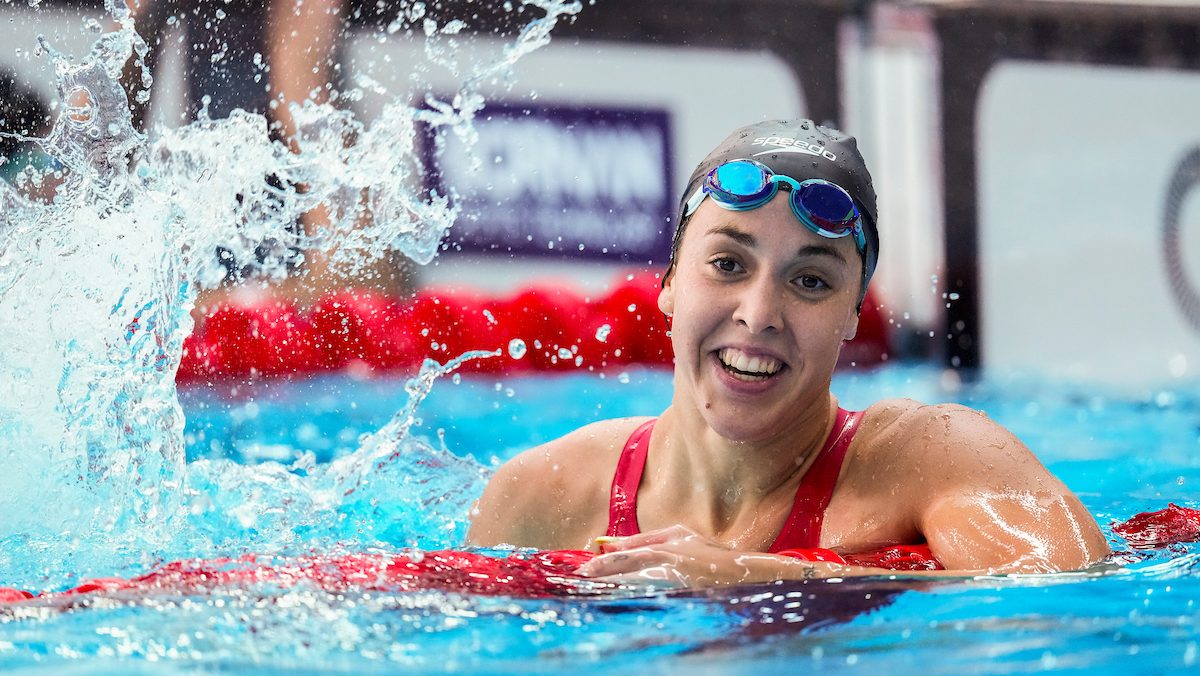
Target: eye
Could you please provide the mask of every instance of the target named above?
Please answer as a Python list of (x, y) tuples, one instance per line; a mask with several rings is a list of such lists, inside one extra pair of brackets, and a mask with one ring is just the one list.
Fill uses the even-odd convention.
[(820, 290), (830, 288), (829, 284), (819, 277), (811, 275), (800, 275), (796, 280), (801, 287), (808, 290)]
[(740, 263), (731, 258), (725, 257), (718, 257), (711, 261), (711, 264), (718, 270), (723, 273), (735, 273), (740, 271), (743, 269)]

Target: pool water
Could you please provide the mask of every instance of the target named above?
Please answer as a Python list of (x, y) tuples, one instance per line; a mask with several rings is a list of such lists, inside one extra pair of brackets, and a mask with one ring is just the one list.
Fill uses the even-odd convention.
[[(181, 668), (294, 668), (326, 670), (515, 672), (621, 668), (643, 672), (671, 666), (706, 674), (813, 668), (935, 673), (1056, 671), (1161, 672), (1195, 667), (1200, 571), (1195, 544), (1132, 553), (1113, 535), (1116, 565), (1087, 573), (927, 582), (882, 579), (798, 582), (693, 592), (652, 592), (635, 588), (599, 595), (536, 600), (440, 592), (333, 594), (315, 588), (252, 586), (234, 592), (135, 599), (101, 595), (67, 611), (44, 606), (0, 610), (0, 668), (47, 666), (122, 671), (159, 662)], [(361, 380), (340, 376), (183, 390), (179, 395), (187, 417), (189, 518), (159, 558), (220, 556), (256, 551), (286, 554), (454, 547), (461, 542), (470, 509), (492, 467), (522, 450), (600, 417), (657, 414), (670, 398), (670, 375), (664, 371), (633, 370), (621, 373), (544, 377), (443, 377), (419, 405), (400, 458), (375, 465), (363, 500), (329, 508), (320, 499), (322, 472), (354, 456), (410, 402), (403, 380)], [(1174, 502), (1195, 507), (1193, 486), (1200, 481), (1200, 406), (1191, 389), (1121, 393), (1029, 378), (992, 379), (966, 385), (932, 367), (895, 365), (875, 371), (838, 374), (833, 387), (845, 407), (860, 408), (881, 397), (908, 396), (928, 401), (959, 401), (980, 408), (1018, 434), (1080, 497), (1108, 533), (1112, 522)], [(147, 570), (157, 561), (136, 561), (87, 574), (128, 575)], [(79, 579), (49, 579), (25, 570), (24, 579), (55, 590), (73, 586)]]

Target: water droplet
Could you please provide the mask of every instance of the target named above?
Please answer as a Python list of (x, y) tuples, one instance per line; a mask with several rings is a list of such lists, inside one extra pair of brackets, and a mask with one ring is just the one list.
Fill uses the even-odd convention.
[(637, 307), (636, 308), (636, 304), (631, 304), (627, 307), (627, 311), (632, 312), (636, 311)]
[(595, 334), (595, 339), (600, 342), (606, 342), (608, 337), (611, 332), (611, 326), (608, 324), (602, 324), (597, 330)]
[(509, 355), (514, 359), (521, 359), (527, 353), (527, 347), (524, 341), (518, 338), (514, 338), (509, 342), (508, 349)]
[(630, 381), (630, 377), (627, 372), (621, 372), (617, 378), (620, 383), (624, 384), (628, 384)]
[(482, 313), (490, 324), (494, 325), (498, 324), (496, 319), (490, 310), (484, 309)]
[(572, 358), (572, 353), (570, 349), (566, 348), (559, 348), (557, 354), (558, 358), (566, 360)]

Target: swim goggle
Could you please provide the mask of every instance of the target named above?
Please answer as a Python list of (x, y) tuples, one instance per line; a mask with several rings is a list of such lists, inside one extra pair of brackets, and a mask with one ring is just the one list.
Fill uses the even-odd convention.
[(698, 209), (706, 196), (711, 196), (717, 205), (727, 210), (742, 211), (755, 209), (769, 202), (783, 184), (790, 189), (789, 203), (794, 214), (808, 229), (820, 236), (833, 239), (852, 236), (860, 254), (866, 256), (866, 237), (864, 233), (861, 214), (848, 192), (837, 184), (817, 178), (800, 181), (785, 175), (776, 174), (763, 164), (749, 159), (738, 159), (721, 164), (712, 170), (686, 203), (684, 217), (688, 217)]

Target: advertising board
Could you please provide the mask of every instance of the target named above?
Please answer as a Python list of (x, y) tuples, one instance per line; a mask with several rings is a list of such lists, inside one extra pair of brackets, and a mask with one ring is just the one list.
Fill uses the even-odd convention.
[(983, 89), (977, 143), (979, 162), (979, 246), (984, 358), (989, 370), (1035, 370), (1066, 376), (1120, 382), (1163, 382), (1200, 375), (1200, 125), (1200, 73), (1183, 71), (1007, 61), (993, 70)]

